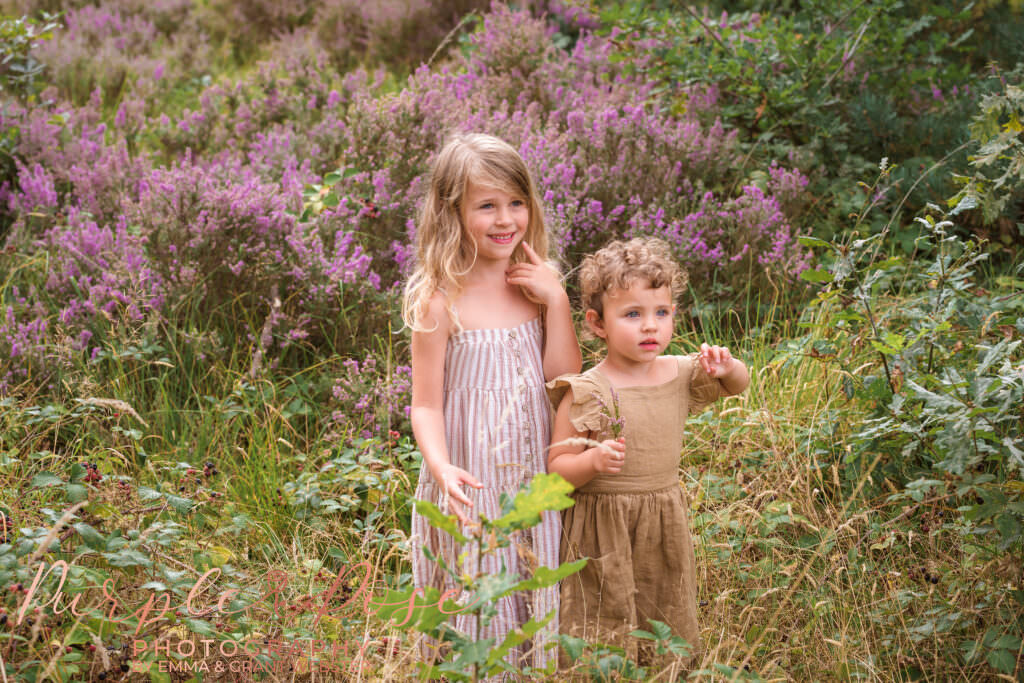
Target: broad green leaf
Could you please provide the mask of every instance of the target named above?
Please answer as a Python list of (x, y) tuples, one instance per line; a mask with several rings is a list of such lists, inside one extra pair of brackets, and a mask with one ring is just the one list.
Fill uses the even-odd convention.
[(80, 484), (74, 483), (70, 483), (65, 486), (65, 493), (67, 500), (71, 503), (78, 503), (88, 498), (88, 491), (86, 487)]
[(582, 559), (577, 561), (560, 565), (557, 569), (552, 569), (544, 566), (538, 567), (532, 578), (520, 582), (513, 587), (512, 591), (531, 590), (546, 587), (554, 585), (564, 578), (582, 569), (587, 563), (587, 559)]
[(445, 663), (438, 667), (439, 670), (445, 672), (462, 672), (477, 664), (482, 665), (487, 661), (487, 655), (494, 643), (494, 637), (482, 640), (468, 643), (460, 645), (454, 649), (459, 653), (453, 661)]
[(220, 568), (234, 558), (234, 554), (227, 548), (223, 546), (212, 546), (207, 550), (210, 561), (210, 566)]
[(567, 495), (573, 491), (573, 487), (558, 474), (540, 473), (533, 478), (527, 490), (518, 492), (511, 511), (494, 522), (496, 526), (507, 529), (520, 529), (529, 527), (540, 523), (542, 511), (558, 511), (573, 506), (573, 500)]
[(873, 348), (881, 353), (888, 355), (894, 355), (898, 353), (898, 350), (879, 341), (875, 340), (871, 340), (871, 344)]
[(1000, 514), (995, 517), (994, 523), (1004, 541), (1004, 545), (1015, 541), (1021, 536), (1021, 526), (1015, 515), (1011, 514)]
[(91, 526), (83, 522), (75, 524), (73, 527), (80, 536), (87, 546), (94, 550), (101, 551), (106, 550), (106, 544), (104, 536)]
[(474, 597), (474, 604), (487, 603), (494, 601), (515, 591), (519, 584), (517, 576), (510, 573), (506, 568), (497, 573), (482, 576), (477, 582)]
[(809, 247), (821, 247), (830, 248), (832, 247), (831, 243), (819, 238), (808, 236), (798, 236), (798, 241), (801, 245)]
[(195, 633), (202, 635), (216, 635), (216, 631), (210, 623), (202, 619), (188, 618), (183, 618), (182, 622), (186, 625), (188, 629)]
[(904, 338), (900, 335), (886, 331), (883, 336), (886, 344), (896, 349), (902, 349), (905, 342)]
[(444, 515), (436, 505), (427, 501), (416, 500), (416, 511), (425, 518), (428, 523), (432, 526), (448, 533), (459, 543), (463, 543), (470, 540), (459, 531), (456, 515)]
[[(486, 664), (487, 667), (493, 667), (513, 648), (530, 639), (544, 628), (553, 618), (556, 610), (552, 610), (540, 621), (531, 619), (520, 627), (509, 631), (504, 640), (489, 653)], [(494, 673), (488, 669), (487, 673)]]
[(1013, 651), (1017, 651), (1021, 645), (1021, 639), (1011, 634), (1004, 634), (993, 643), (992, 647), (995, 649), (1004, 649)]
[(444, 605), (447, 614), (438, 607), (437, 603), (441, 594), (436, 588), (429, 587), (423, 590), (424, 595), (416, 597), (410, 614), (409, 602), (415, 589), (411, 588), (402, 591), (390, 589), (378, 600), (369, 601), (368, 605), (371, 614), (386, 622), (392, 620), (403, 629), (414, 629), (427, 634), (449, 618), (450, 614), (458, 611), (458, 605), (449, 599)]
[(61, 485), (64, 484), (63, 480), (56, 475), (47, 471), (39, 473), (32, 478), (30, 486), (34, 488), (38, 488)]
[(1016, 653), (1008, 650), (998, 649), (989, 652), (986, 658), (988, 662), (995, 670), (1005, 674), (1010, 674), (1014, 671), (1016, 664)]
[(141, 552), (129, 549), (123, 549), (115, 553), (103, 553), (103, 555), (112, 566), (124, 567), (137, 566), (151, 566), (151, 561)]
[(834, 278), (832, 274), (826, 271), (815, 269), (809, 269), (801, 272), (800, 274), (800, 278), (806, 281), (816, 283), (825, 283), (832, 282)]

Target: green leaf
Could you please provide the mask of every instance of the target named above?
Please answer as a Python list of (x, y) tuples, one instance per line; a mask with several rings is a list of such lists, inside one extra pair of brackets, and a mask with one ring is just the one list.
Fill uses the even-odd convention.
[(505, 569), (497, 573), (484, 575), (477, 582), (477, 590), (474, 596), (474, 604), (489, 603), (514, 592), (519, 584), (517, 576)]
[(995, 525), (1003, 539), (1004, 545), (1011, 544), (1021, 537), (1021, 526), (1015, 515), (1009, 514), (1001, 514), (995, 517)]
[(892, 347), (877, 340), (871, 340), (870, 342), (873, 348), (881, 353), (888, 355), (893, 355), (898, 354), (898, 349)]
[(1014, 671), (1016, 664), (1016, 653), (1008, 650), (998, 649), (989, 652), (986, 658), (990, 666), (1001, 673), (1010, 674)]
[(327, 186), (332, 186), (344, 178), (340, 173), (336, 172), (330, 172), (324, 176), (323, 180), (323, 184)]
[(61, 485), (64, 484), (63, 480), (56, 475), (47, 471), (43, 471), (34, 476), (30, 483), (31, 488), (38, 488)]
[(106, 550), (106, 544), (104, 536), (91, 526), (83, 522), (75, 524), (73, 527), (88, 547), (101, 552)]
[(532, 578), (522, 581), (514, 586), (512, 591), (527, 590), (533, 590), (554, 585), (566, 577), (582, 569), (586, 565), (587, 561), (585, 558), (574, 562), (565, 563), (554, 569), (542, 566), (538, 567)]
[(900, 335), (886, 331), (883, 336), (886, 344), (896, 349), (902, 349), (905, 342), (904, 338)]
[(216, 631), (210, 623), (201, 619), (187, 618), (183, 618), (182, 621), (192, 632), (202, 635), (216, 635)]
[(1004, 634), (993, 643), (992, 648), (995, 649), (1004, 649), (1012, 651), (1016, 651), (1020, 649), (1021, 645), (1021, 639), (1011, 634)]
[(509, 631), (504, 640), (489, 653), (486, 663), (488, 669), (487, 673), (494, 673), (489, 668), (496, 665), (513, 648), (527, 641), (543, 629), (553, 618), (556, 610), (552, 610), (540, 621), (531, 619), (520, 627)]
[(123, 549), (115, 553), (103, 553), (103, 555), (108, 561), (110, 565), (119, 567), (142, 566), (151, 566), (151, 561), (141, 552), (129, 549)]
[(77, 503), (87, 499), (88, 495), (88, 489), (83, 485), (75, 483), (70, 483), (65, 486), (65, 493), (67, 500), (71, 503)]
[(573, 506), (573, 500), (567, 495), (573, 491), (573, 487), (559, 475), (554, 473), (541, 473), (534, 477), (527, 490), (518, 492), (511, 511), (495, 521), (493, 525), (509, 530), (526, 528), (540, 523), (542, 511), (558, 511)]
[(808, 247), (819, 247), (832, 248), (832, 244), (822, 239), (809, 236), (798, 236), (798, 242), (802, 245)]
[(800, 274), (800, 278), (808, 282), (821, 283), (827, 283), (832, 282), (834, 278), (832, 274), (826, 271), (815, 269), (809, 269), (801, 272)]
[(494, 642), (495, 638), (489, 638), (478, 641), (462, 644), (457, 649), (458, 655), (455, 660), (441, 665), (438, 670), (449, 672), (460, 672), (465, 671), (474, 665), (478, 664), (483, 665), (487, 660), (487, 655)]
[(436, 505), (427, 501), (420, 500), (416, 500), (415, 504), (417, 513), (423, 516), (430, 525), (448, 533), (459, 543), (465, 543), (469, 539), (460, 532), (455, 515), (444, 515)]
[(409, 603), (415, 587), (400, 591), (389, 588), (379, 602), (374, 600), (368, 603), (372, 615), (378, 617), (386, 622), (393, 620), (401, 625), (397, 628), (414, 629), (427, 634), (448, 619), (451, 613), (458, 611), (459, 606), (450, 599), (443, 605), (448, 614), (437, 607), (441, 593), (437, 588), (428, 587), (423, 590), (423, 596), (416, 596), (410, 615)]
[(563, 634), (559, 634), (559, 641), (561, 646), (568, 656), (570, 660), (577, 660), (581, 658), (585, 647), (587, 643), (583, 639)]
[(137, 490), (140, 500), (150, 500), (163, 499), (175, 510), (184, 515), (188, 515), (197, 504), (190, 499), (167, 493), (143, 486), (139, 486)]

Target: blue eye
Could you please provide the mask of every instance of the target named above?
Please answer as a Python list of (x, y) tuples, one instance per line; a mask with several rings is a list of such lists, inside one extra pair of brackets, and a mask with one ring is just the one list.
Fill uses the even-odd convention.
[(671, 315), (671, 313), (670, 309), (659, 309), (658, 311), (658, 315), (660, 316), (664, 316)]
[(627, 318), (628, 317), (639, 317), (639, 312), (637, 311), (630, 311), (625, 314)]

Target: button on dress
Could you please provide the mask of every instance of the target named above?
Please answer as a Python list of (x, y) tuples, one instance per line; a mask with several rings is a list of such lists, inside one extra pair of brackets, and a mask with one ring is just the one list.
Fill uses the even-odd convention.
[[(443, 415), (449, 460), (478, 479), (484, 488), (462, 487), (474, 505), (467, 512), (471, 518), (481, 514), (492, 520), (501, 516), (500, 494), (514, 495), (537, 474), (546, 472), (546, 457), (550, 436), (550, 411), (545, 388), (542, 360), (543, 328), (540, 316), (513, 328), (464, 330), (449, 337), (445, 358)], [(499, 644), (509, 632), (533, 618), (542, 619), (550, 610), (557, 610), (554, 618), (542, 632), (510, 653), (509, 660), (519, 660), (519, 665), (545, 666), (557, 656), (554, 649), (545, 650), (542, 645), (558, 631), (558, 590), (554, 587), (512, 594), (497, 602), (498, 613), (480, 635), (476, 633), (475, 616), (456, 614), (454, 627), (476, 639), (493, 638)], [(478, 569), (477, 557), (469, 555), (460, 569), (472, 575), (498, 573), (502, 565), (527, 578), (537, 566), (558, 567), (560, 520), (558, 512), (546, 511), (540, 524), (513, 538), (512, 546), (484, 556)], [(451, 536), (430, 526), (420, 515), (412, 515), (413, 550), (412, 559), (414, 583), (418, 586), (433, 586), (443, 591), (455, 586), (450, 577), (424, 555), (422, 545), (456, 568), (459, 554), (475, 546), (468, 544), (460, 547)], [(441, 504), (441, 489), (426, 467), (422, 468), (415, 498), (432, 502), (448, 512)]]

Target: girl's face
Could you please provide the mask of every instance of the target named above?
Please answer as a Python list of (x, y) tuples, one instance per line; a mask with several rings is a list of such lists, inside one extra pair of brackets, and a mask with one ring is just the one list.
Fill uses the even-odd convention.
[(462, 221), (467, 232), (476, 244), (478, 260), (508, 260), (519, 243), (525, 235), (529, 224), (529, 210), (526, 200), (521, 196), (491, 187), (470, 182), (462, 204)]
[(609, 356), (620, 363), (628, 365), (652, 362), (665, 350), (670, 342), (674, 326), (673, 316), (675, 309), (669, 287), (651, 288), (646, 281), (635, 281), (628, 289), (613, 289), (602, 296), (604, 312), (601, 317), (592, 309), (587, 311), (586, 318), (593, 332), (606, 341)]

